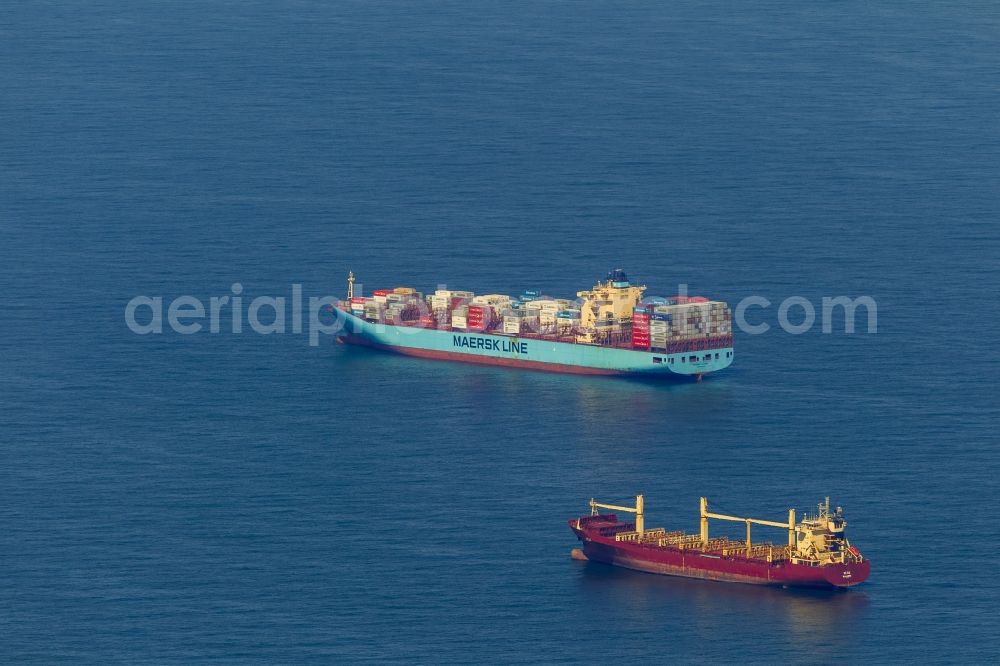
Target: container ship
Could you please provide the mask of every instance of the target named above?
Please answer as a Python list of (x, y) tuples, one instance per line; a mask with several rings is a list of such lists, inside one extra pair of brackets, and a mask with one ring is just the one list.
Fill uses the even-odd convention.
[(339, 342), (367, 346), (412, 356), (578, 374), (633, 375), (699, 380), (705, 375), (725, 368), (733, 362), (732, 316), (728, 304), (702, 297), (642, 298), (647, 287), (633, 284), (620, 268), (587, 290), (577, 292), (577, 300), (547, 298), (538, 290), (528, 290), (518, 296), (440, 289), (426, 296), (409, 287), (373, 290), (371, 297), (354, 294), (354, 273), (348, 276), (348, 299), (332, 309), (342, 324), (337, 336)]
[[(806, 516), (797, 523), (795, 509), (789, 509), (787, 522), (754, 519), (709, 512), (707, 498), (701, 497), (700, 535), (644, 526), (644, 496), (637, 495), (635, 507), (619, 506), (590, 501), (591, 515), (569, 519), (569, 525), (583, 545), (582, 549), (572, 549), (573, 559), (594, 561), (652, 573), (724, 581), (795, 587), (846, 588), (863, 582), (869, 577), (870, 563), (848, 540), (845, 533), (846, 525), (840, 506), (831, 512), (828, 496), (815, 516)], [(746, 540), (742, 541), (709, 537), (709, 519), (746, 523)], [(756, 543), (751, 540), (751, 524), (787, 529), (787, 544)], [(621, 522), (615, 513), (598, 513), (601, 508), (635, 514), (635, 522)]]

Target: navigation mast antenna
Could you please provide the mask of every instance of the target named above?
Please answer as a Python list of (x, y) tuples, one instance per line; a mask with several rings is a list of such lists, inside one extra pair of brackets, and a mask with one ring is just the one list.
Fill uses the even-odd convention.
[(355, 277), (352, 271), (349, 271), (348, 282), (348, 290), (347, 295), (348, 301), (354, 297), (354, 287)]

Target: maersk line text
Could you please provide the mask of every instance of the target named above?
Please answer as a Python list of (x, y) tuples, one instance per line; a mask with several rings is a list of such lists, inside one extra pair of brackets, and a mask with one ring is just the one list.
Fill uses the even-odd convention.
[(453, 346), (474, 349), (492, 350), (511, 353), (527, 354), (527, 342), (517, 342), (510, 340), (495, 338), (472, 337), (456, 335), (453, 338)]

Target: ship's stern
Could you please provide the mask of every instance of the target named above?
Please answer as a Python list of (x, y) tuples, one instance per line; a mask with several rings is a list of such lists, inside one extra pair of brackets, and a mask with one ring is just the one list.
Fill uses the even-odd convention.
[(824, 578), (827, 583), (835, 587), (851, 587), (864, 582), (869, 578), (870, 572), (870, 563), (867, 559), (862, 561), (846, 563), (838, 565), (823, 567)]

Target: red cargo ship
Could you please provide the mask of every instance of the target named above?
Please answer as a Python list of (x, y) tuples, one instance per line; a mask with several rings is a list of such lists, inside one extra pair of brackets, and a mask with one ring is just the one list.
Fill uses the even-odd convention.
[[(869, 577), (870, 563), (845, 537), (846, 524), (839, 506), (831, 513), (828, 497), (816, 516), (807, 516), (796, 524), (795, 509), (790, 509), (787, 523), (739, 517), (709, 512), (707, 499), (701, 497), (701, 534), (689, 535), (679, 531), (669, 532), (662, 528), (645, 529), (643, 495), (638, 495), (635, 508), (590, 501), (591, 515), (570, 519), (568, 524), (583, 544), (583, 549), (573, 549), (573, 559), (596, 561), (646, 572), (723, 581), (784, 586), (842, 588), (862, 583)], [(746, 541), (736, 541), (723, 537), (710, 540), (708, 532), (709, 518), (746, 523)], [(751, 542), (751, 524), (784, 528), (789, 532), (787, 545)], [(635, 522), (620, 522), (615, 514), (599, 514), (600, 508), (637, 514)]]

